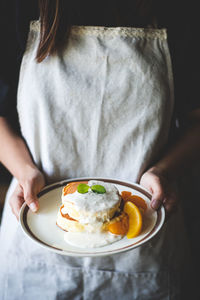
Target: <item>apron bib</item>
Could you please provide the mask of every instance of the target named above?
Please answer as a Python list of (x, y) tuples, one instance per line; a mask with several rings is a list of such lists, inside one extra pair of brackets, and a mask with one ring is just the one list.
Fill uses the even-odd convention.
[(39, 165), (45, 174), (48, 182), (68, 178), (88, 176), (96, 176), (113, 177), (136, 182), (146, 167), (156, 158), (167, 141), (173, 108), (173, 90), (171, 65), (165, 30), (122, 28), (85, 27), (73, 27), (65, 51), (61, 54), (47, 58), (40, 64), (36, 63), (35, 58), (39, 40), (39, 23), (33, 23), (26, 52), (24, 56), (21, 71), (18, 96), (18, 111), (22, 132), (37, 165)]
[[(166, 31), (160, 29), (114, 28), (73, 26), (65, 50), (58, 55), (47, 57), (43, 62), (38, 64), (35, 59), (39, 40), (39, 22), (32, 22), (27, 47), (22, 62), (18, 93), (18, 110), (21, 130), (35, 162), (44, 173), (48, 183), (68, 178), (90, 176), (109, 177), (137, 182), (144, 171), (158, 156), (167, 142), (173, 114), (173, 78)], [(183, 251), (184, 236), (180, 212), (165, 225), (159, 235), (146, 245), (124, 253), (106, 257), (90, 258), (76, 258), (57, 255), (39, 247), (27, 239), (18, 227), (6, 204), (2, 228), (6, 227), (6, 221), (8, 217), (11, 223), (9, 235), (11, 243), (5, 243), (4, 250), (10, 261), (3, 264), (9, 275), (4, 276), (4, 291), (8, 284), (12, 284), (13, 292), (17, 299), (125, 299), (156, 300), (179, 299), (179, 268), (184, 256)], [(2, 240), (6, 240), (6, 229), (2, 229)], [(11, 299), (8, 294), (5, 290), (3, 299)], [(177, 233), (179, 229), (179, 241), (177, 244)]]

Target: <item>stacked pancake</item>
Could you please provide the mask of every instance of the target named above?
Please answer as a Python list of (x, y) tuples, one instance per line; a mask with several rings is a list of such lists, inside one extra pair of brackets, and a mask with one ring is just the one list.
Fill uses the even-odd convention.
[(113, 184), (101, 181), (91, 180), (87, 182), (74, 182), (70, 183), (63, 188), (62, 195), (62, 204), (59, 210), (57, 218), (57, 225), (62, 229), (68, 232), (77, 233), (83, 232), (90, 233), (104, 232), (109, 229), (107, 229), (110, 222), (120, 214), (121, 197), (117, 189)]

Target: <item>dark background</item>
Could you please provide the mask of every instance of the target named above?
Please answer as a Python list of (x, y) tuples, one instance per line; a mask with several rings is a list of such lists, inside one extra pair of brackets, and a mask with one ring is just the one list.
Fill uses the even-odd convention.
[(9, 183), (11, 179), (11, 175), (7, 169), (0, 163), (0, 183)]
[(12, 177), (10, 173), (6, 170), (2, 164), (0, 162), (0, 221), (1, 223), (1, 218), (4, 202), (5, 196), (10, 182)]

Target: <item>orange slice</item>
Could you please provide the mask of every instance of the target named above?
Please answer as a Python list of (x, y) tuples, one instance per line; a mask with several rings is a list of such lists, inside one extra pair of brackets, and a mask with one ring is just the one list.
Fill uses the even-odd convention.
[(122, 197), (124, 201), (125, 201), (131, 197), (132, 195), (132, 193), (128, 191), (122, 191), (121, 194)]
[(88, 181), (80, 181), (78, 182), (72, 182), (66, 185), (63, 189), (63, 194), (64, 196), (68, 194), (73, 194), (76, 190), (77, 192), (77, 188), (80, 183), (86, 183), (87, 185)]
[(107, 228), (107, 230), (114, 234), (119, 235), (126, 235), (126, 234), (128, 231), (129, 226), (129, 222), (128, 215), (124, 212), (123, 212), (118, 216), (116, 217), (108, 223)]
[(132, 193), (127, 191), (123, 191), (121, 192), (122, 200), (123, 198), (124, 202), (129, 201), (133, 202), (135, 205), (141, 208), (145, 211), (147, 209), (147, 205), (145, 201), (145, 200), (140, 197), (136, 195), (132, 195)]
[(133, 238), (137, 236), (138, 236), (141, 231), (142, 227), (142, 215), (139, 209), (135, 204), (130, 201), (126, 201), (124, 207), (124, 211), (129, 217), (129, 228), (127, 233), (127, 237), (128, 239)]

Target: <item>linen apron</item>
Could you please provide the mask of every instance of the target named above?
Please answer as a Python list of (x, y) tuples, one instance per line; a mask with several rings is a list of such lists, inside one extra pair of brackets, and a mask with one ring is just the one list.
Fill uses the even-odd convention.
[[(41, 63), (37, 63), (35, 59), (39, 40), (39, 22), (32, 22), (26, 50), (22, 61), (18, 93), (18, 110), (21, 130), (35, 162), (44, 173), (48, 183), (68, 178), (94, 176), (109, 177), (137, 182), (142, 174), (157, 158), (167, 143), (169, 131), (172, 123), (173, 107), (173, 82), (172, 71), (166, 29), (155, 29), (127, 28), (123, 27), (111, 28), (87, 26), (73, 26), (65, 50), (57, 55), (48, 57)], [(1, 241), (1, 266), (0, 299), (50, 300), (55, 299), (123, 299), (156, 300), (179, 299), (180, 271), (184, 274), (181, 264), (187, 265), (185, 257), (187, 249), (180, 209), (167, 223), (154, 239), (143, 246), (130, 251), (105, 257), (89, 258), (81, 258), (62, 256), (41, 248), (24, 236), (6, 202), (2, 224)], [(16, 184), (14, 180), (10, 189), (8, 198)]]

